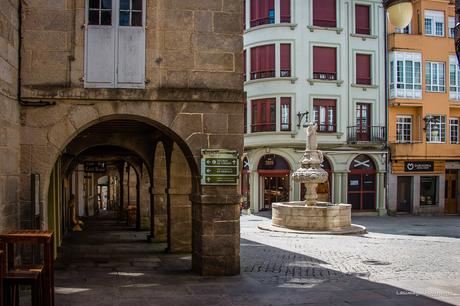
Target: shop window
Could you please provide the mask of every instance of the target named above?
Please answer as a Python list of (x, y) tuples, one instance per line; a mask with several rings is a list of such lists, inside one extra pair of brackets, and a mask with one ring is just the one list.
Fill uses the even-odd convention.
[(412, 116), (397, 115), (396, 120), (396, 141), (399, 143), (410, 143), (412, 140)]
[(313, 46), (313, 78), (321, 80), (337, 80), (337, 63), (336, 48), (329, 47), (325, 47)]
[(356, 54), (356, 83), (362, 85), (371, 85), (372, 83), (371, 72), (371, 55), (367, 54)]
[(420, 178), (420, 206), (426, 206), (437, 205), (436, 201), (437, 187), (437, 177), (433, 176), (429, 176), (425, 177), (423, 176), (421, 177)]
[(263, 193), (263, 201), (261, 201), (259, 208), (260, 210), (271, 209), (272, 203), (279, 202), (285, 202), (289, 201), (289, 193), (290, 187), (289, 183), (290, 169), (289, 163), (281, 156), (273, 154), (267, 154), (260, 159), (258, 166), (258, 174), (262, 179), (260, 187)]
[(274, 0), (251, 0), (250, 25), (252, 27), (254, 27), (266, 24), (275, 24), (275, 19)]
[(281, 131), (291, 131), (291, 98), (289, 97), (281, 97), (280, 108), (280, 125)]
[(291, 0), (280, 0), (280, 22), (283, 23), (291, 23)]
[(272, 45), (267, 45), (251, 48), (251, 80), (255, 80), (258, 79), (275, 77), (275, 44), (270, 44)]
[(355, 7), (355, 33), (358, 34), (369, 35), (371, 34), (370, 25), (370, 6), (366, 5), (362, 5), (356, 4)]
[(438, 11), (432, 11), (426, 10), (425, 13), (425, 22), (424, 20), (425, 28), (425, 34), (429, 36), (444, 36), (444, 12)]
[(269, 99), (264, 99), (252, 100), (251, 103), (252, 118), (251, 127), (251, 132), (255, 133), (257, 132), (261, 132), (276, 131), (276, 98), (271, 98)]
[(449, 98), (453, 100), (460, 100), (460, 68), (458, 64), (458, 61), (456, 56), (449, 56)]
[(330, 99), (313, 99), (313, 120), (318, 126), (318, 132), (327, 133), (332, 132), (336, 132), (336, 100)]
[(445, 92), (445, 64), (440, 62), (426, 62), (426, 92)]
[(425, 120), (426, 126), (426, 141), (430, 143), (445, 143), (446, 125), (446, 117), (444, 116), (437, 115), (435, 116), (426, 116)]
[(453, 144), (458, 144), (459, 142), (459, 137), (458, 139), (459, 133), (459, 118), (450, 118), (449, 122), (450, 134), (450, 143)]
[(283, 77), (291, 77), (291, 44), (281, 44), (280, 47), (280, 67), (281, 65), (280, 76)]
[(330, 27), (334, 28), (337, 27), (337, 21), (336, 14), (337, 16), (336, 7), (336, 0), (313, 0), (313, 25), (321, 27)]

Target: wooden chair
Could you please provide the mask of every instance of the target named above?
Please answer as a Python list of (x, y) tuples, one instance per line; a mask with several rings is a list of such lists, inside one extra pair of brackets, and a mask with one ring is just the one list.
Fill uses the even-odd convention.
[[(0, 234), (0, 251), (4, 252), (2, 269), (5, 292), (4, 292), (8, 306), (14, 306), (19, 305), (19, 285), (30, 285), (32, 290), (32, 305), (45, 306), (54, 306), (54, 271), (53, 266), (54, 260), (53, 253), (54, 255), (53, 233), (45, 231), (17, 231)], [(43, 246), (43, 264), (36, 266), (26, 266), (18, 267), (14, 265), (15, 251), (15, 247), (19, 244)]]

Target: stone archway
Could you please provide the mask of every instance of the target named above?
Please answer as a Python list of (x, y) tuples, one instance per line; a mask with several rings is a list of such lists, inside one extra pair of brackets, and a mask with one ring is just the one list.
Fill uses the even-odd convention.
[[(56, 162), (72, 141), (86, 130), (98, 124), (118, 120), (127, 120), (150, 126), (158, 132), (158, 138), (175, 144), (174, 148), (182, 153), (185, 163), (190, 167), (190, 193), (187, 197), (192, 205), (190, 213), (193, 217), (193, 244), (193, 269), (202, 274), (226, 275), (239, 273), (239, 207), (240, 197), (233, 186), (220, 186), (204, 187), (200, 185), (199, 161), (202, 148), (224, 148), (242, 151), (242, 139), (239, 135), (222, 133), (216, 138), (211, 127), (204, 127), (203, 112), (219, 113), (228, 117), (235, 112), (235, 107), (231, 105), (227, 106), (218, 104), (214, 105), (207, 104), (206, 109), (198, 103), (168, 103), (100, 101), (96, 103), (82, 106), (69, 103), (56, 104), (51, 112), (46, 108), (27, 109), (24, 113), (24, 122), (23, 133), (28, 135), (23, 147), (22, 169), (24, 182), (30, 180), (29, 176), (33, 173), (39, 174), (42, 180), (40, 186), (40, 201), (42, 209), (42, 228), (46, 228), (47, 215), (44, 208), (47, 201), (51, 174)], [(154, 151), (142, 147), (142, 143), (133, 140), (129, 149), (139, 152), (141, 157), (145, 158), (149, 167), (154, 163)], [(22, 201), (26, 206), (29, 200), (26, 196)], [(110, 143), (116, 142), (116, 136)], [(225, 240), (225, 248), (221, 245)]]

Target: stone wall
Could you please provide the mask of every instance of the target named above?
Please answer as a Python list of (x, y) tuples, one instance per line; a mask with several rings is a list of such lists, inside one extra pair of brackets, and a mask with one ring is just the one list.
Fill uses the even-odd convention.
[(19, 176), (20, 172), (19, 167), (20, 162), (19, 127), (19, 107), (17, 99), (18, 65), (18, 51), (19, 47), (18, 32), (18, 0), (0, 0), (0, 111), (0, 222), (0, 230), (11, 229), (18, 227), (17, 208), (19, 193)]

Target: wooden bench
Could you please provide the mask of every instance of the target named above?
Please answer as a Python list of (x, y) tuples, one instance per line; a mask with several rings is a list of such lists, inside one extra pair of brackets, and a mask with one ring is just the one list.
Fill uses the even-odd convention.
[[(46, 231), (14, 231), (0, 234), (0, 251), (5, 252), (2, 263), (4, 287), (8, 289), (4, 293), (9, 301), (8, 306), (16, 306), (18, 301), (19, 296), (18, 289), (19, 285), (30, 285), (32, 288), (32, 305), (54, 306), (54, 246), (53, 233)], [(37, 246), (43, 246), (43, 263), (38, 266), (26, 266), (20, 267), (14, 265), (15, 254), (15, 250), (19, 244)]]

